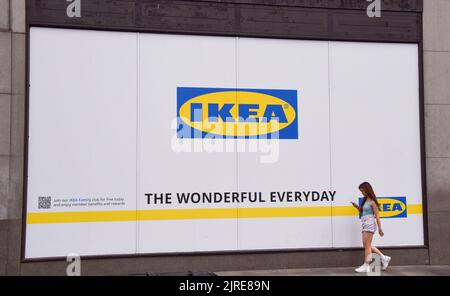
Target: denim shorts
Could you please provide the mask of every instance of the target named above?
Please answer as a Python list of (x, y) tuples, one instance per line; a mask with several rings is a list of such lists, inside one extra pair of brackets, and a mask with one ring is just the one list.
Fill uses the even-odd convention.
[(366, 232), (375, 233), (377, 229), (377, 225), (375, 217), (372, 215), (366, 215), (361, 218), (362, 228), (362, 232)]

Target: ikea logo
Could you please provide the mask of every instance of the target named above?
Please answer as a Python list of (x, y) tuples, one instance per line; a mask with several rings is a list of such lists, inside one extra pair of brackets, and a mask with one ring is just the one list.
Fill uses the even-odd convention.
[[(380, 205), (380, 218), (407, 218), (407, 206), (406, 197), (379, 197), (377, 199)], [(363, 199), (361, 196), (359, 199), (360, 206), (363, 200)]]
[(298, 139), (297, 90), (243, 89), (178, 87), (177, 92), (177, 115), (178, 121), (177, 138), (239, 138)]

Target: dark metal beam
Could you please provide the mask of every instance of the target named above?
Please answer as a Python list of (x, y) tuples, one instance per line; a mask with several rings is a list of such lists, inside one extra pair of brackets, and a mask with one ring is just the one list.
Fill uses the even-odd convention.
[(305, 39), (357, 41), (416, 42), (421, 41), (421, 14), (422, 0), (382, 0), (383, 5), (390, 9), (382, 10), (381, 18), (369, 18), (366, 13), (367, 2), (362, 0), (229, 0), (225, 1), (211, 0), (183, 1), (155, 0), (102, 0), (82, 1), (82, 18), (69, 18), (66, 13), (68, 2), (57, 0), (28, 0), (28, 21), (31, 26), (42, 26), (85, 29), (194, 34), (236, 36)]

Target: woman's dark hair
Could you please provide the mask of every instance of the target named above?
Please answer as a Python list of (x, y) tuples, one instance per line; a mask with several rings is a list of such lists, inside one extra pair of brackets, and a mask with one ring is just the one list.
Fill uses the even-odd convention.
[(374, 201), (378, 208), (379, 210), (380, 208), (380, 206), (378, 202), (377, 198), (371, 185), (369, 182), (364, 182), (360, 184), (358, 188), (363, 192), (365, 193), (364, 196), (364, 198), (361, 204), (360, 211), (361, 212), (362, 212), (362, 208), (368, 198), (369, 198)]

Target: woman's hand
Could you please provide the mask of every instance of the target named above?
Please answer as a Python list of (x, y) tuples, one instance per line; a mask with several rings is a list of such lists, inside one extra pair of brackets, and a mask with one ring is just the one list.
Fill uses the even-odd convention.
[(379, 230), (379, 234), (382, 238), (384, 235), (384, 233), (382, 229), (380, 227)]

